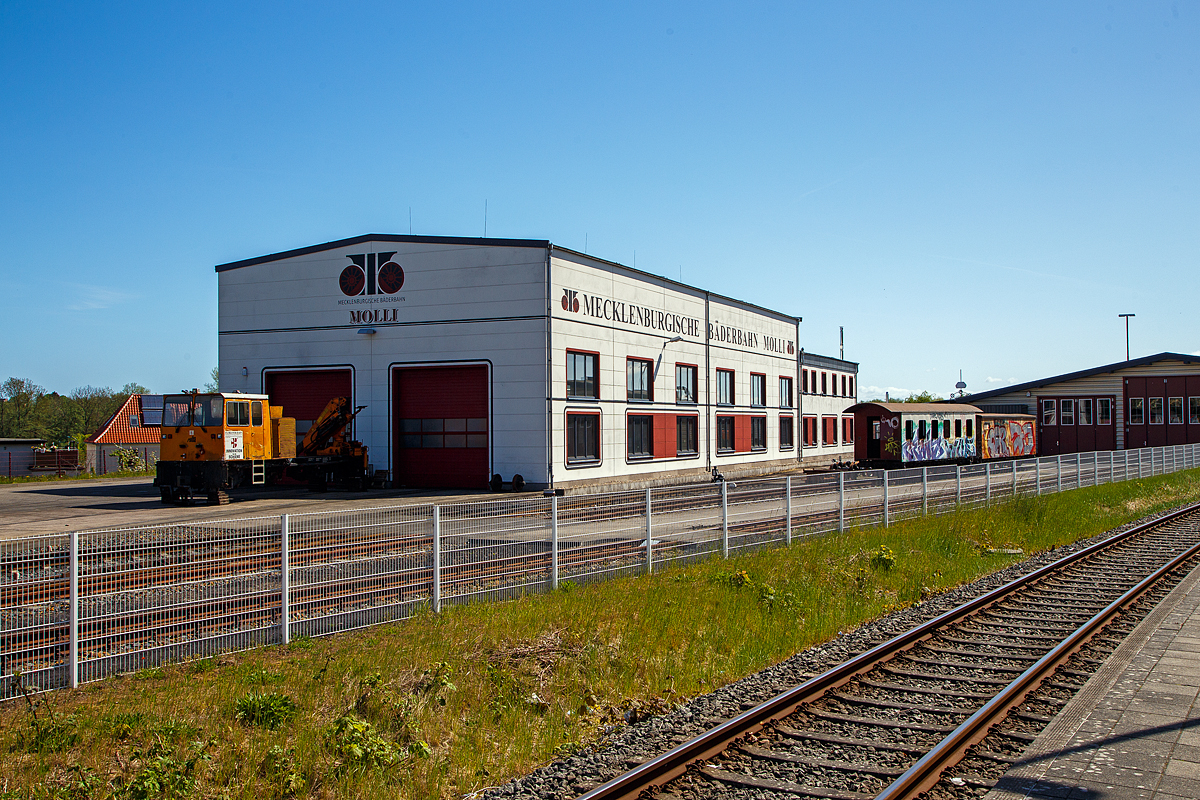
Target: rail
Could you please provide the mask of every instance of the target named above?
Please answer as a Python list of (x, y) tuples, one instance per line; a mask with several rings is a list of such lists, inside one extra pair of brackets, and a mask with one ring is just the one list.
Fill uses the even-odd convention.
[(1200, 444), (967, 465), (790, 476), (566, 497), (529, 497), (443, 505), (410, 505), (90, 531), (0, 541), (0, 700), (19, 693), (14, 678), (39, 689), (72, 687), (114, 674), (309, 636), (324, 635), (408, 618), (424, 607), (438, 612), (449, 605), (505, 598), (616, 576), (651, 572), (676, 564), (792, 543), (795, 538), (987, 504), (1011, 496), (1041, 494), (1195, 468)]

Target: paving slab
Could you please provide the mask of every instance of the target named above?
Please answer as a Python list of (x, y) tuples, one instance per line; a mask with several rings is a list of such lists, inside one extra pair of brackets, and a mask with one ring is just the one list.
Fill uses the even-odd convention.
[(1200, 655), (1200, 566), (1191, 572), (1155, 607), (996, 785), (984, 800), (1019, 800), (1039, 798), (1103, 800), (1200, 798)]

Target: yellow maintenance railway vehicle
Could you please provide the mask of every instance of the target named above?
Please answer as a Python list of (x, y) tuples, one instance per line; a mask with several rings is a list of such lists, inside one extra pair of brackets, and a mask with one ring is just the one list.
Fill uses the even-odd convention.
[(318, 490), (334, 485), (355, 490), (365, 488), (368, 466), (366, 446), (346, 438), (349, 425), (365, 405), (352, 410), (348, 397), (333, 397), (299, 443), (294, 418), (283, 416), (283, 407), (271, 404), (267, 395), (232, 393), (192, 393), (165, 396), (160, 453), (154, 485), (160, 489), (163, 503), (190, 503), (202, 496), (210, 505), (228, 502), (227, 489), (298, 481)]

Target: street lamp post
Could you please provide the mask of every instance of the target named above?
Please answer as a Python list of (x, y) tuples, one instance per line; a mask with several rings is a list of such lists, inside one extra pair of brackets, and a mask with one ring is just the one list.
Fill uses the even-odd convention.
[(1129, 318), (1137, 315), (1130, 313), (1126, 314), (1125, 313), (1117, 315), (1125, 320), (1127, 353), (1126, 360), (1130, 361), (1129, 338)]

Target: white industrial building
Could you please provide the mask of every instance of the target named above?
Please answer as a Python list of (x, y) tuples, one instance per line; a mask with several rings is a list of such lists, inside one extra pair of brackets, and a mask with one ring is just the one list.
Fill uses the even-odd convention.
[[(222, 391), (267, 392), (303, 434), (329, 398), (348, 394), (361, 411), (353, 435), (367, 445), (373, 469), (386, 470), (395, 486), (484, 488), (496, 473), (507, 483), (519, 474), (529, 488), (610, 488), (703, 479), (714, 467), (727, 477), (790, 469), (810, 460), (827, 461), (852, 453), (840, 411), (854, 403), (856, 364), (806, 355), (811, 365), (800, 371), (799, 319), (540, 241), (393, 235), (367, 235), (219, 266), (219, 370)], [(802, 441), (802, 417), (837, 418), (832, 435)], [(825, 387), (808, 387), (811, 374), (838, 375)]]

